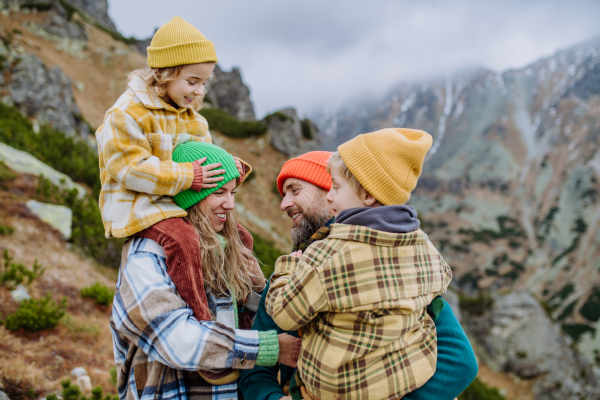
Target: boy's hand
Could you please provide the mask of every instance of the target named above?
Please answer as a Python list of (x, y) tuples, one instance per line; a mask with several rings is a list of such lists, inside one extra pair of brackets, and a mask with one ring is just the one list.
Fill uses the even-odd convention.
[(301, 257), (302, 255), (302, 250), (298, 250), (289, 254), (291, 255), (289, 256)]
[(279, 347), (279, 353), (278, 362), (285, 365), (295, 368), (298, 360), (301, 348), (302, 340), (286, 333), (282, 333), (278, 335)]

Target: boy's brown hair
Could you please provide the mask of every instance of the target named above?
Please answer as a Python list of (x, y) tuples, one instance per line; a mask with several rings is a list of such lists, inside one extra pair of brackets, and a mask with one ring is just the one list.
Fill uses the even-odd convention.
[(359, 197), (366, 191), (357, 179), (350, 171), (340, 155), (336, 150), (331, 156), (328, 162), (326, 172), (331, 175), (332, 168), (337, 169), (341, 176), (352, 188)]

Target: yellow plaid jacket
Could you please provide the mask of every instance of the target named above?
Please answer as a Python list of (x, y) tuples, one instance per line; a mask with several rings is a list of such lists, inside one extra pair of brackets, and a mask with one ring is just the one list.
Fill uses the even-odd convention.
[(434, 322), (426, 311), (426, 306), (437, 296), (445, 292), (452, 278), (451, 270), (425, 234), (420, 230), (402, 234), (388, 233), (357, 225), (333, 224), (328, 237), (309, 246), (301, 257), (281, 256), (276, 263), (266, 301), (267, 311), (282, 329), (293, 330), (305, 327), (298, 369), (301, 379), (310, 393), (320, 399), (397, 399), (421, 386), (434, 375), (437, 358), (436, 333)]
[(149, 92), (144, 82), (139, 78), (133, 78), (126, 91), (107, 112), (103, 123), (96, 132), (96, 136), (99, 154), (100, 175), (102, 186), (99, 201), (106, 237), (128, 237), (167, 218), (187, 216), (186, 212), (175, 204), (171, 196), (191, 187), (193, 179), (193, 170), (192, 163), (176, 163), (172, 161), (172, 152), (177, 145), (189, 141), (211, 142), (207, 121), (190, 107), (177, 109), (171, 106), (155, 95)]

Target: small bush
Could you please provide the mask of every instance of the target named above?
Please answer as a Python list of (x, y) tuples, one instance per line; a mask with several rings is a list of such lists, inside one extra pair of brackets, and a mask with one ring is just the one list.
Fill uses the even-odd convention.
[(600, 319), (600, 286), (596, 286), (586, 301), (583, 305), (579, 310), (580, 314), (589, 321), (596, 322)]
[(294, 122), (294, 119), (286, 114), (280, 111), (276, 111), (276, 112), (270, 114), (264, 117), (263, 121), (269, 123), (273, 118), (277, 118), (279, 121), (284, 122)]
[(12, 171), (5, 163), (4, 161), (0, 161), (0, 185), (5, 186), (3, 185), (5, 182), (9, 182), (17, 178), (17, 174)]
[(66, 174), (74, 180), (85, 184), (93, 190), (94, 196), (98, 197), (101, 186), (100, 182), (98, 153), (86, 143), (82, 141), (55, 130), (46, 125), (41, 126), (39, 133), (35, 132), (30, 121), (19, 113), (14, 107), (10, 107), (0, 103), (0, 142), (6, 143), (15, 148), (29, 153), (55, 169)]
[(274, 246), (273, 242), (267, 240), (258, 235), (259, 234), (252, 233), (254, 240), (254, 253), (256, 257), (261, 265), (261, 269), (264, 275), (267, 279), (271, 276), (274, 271), (274, 266), (276, 261), (280, 256), (285, 255), (281, 251)]
[(32, 299), (22, 301), (19, 305), (19, 309), (13, 314), (8, 315), (5, 322), (6, 328), (13, 331), (22, 328), (30, 332), (35, 332), (53, 328), (58, 325), (59, 321), (64, 316), (67, 302), (65, 297), (57, 305), (50, 297), (49, 292), (46, 297), (38, 300)]
[(562, 327), (563, 331), (568, 335), (573, 338), (574, 342), (578, 342), (585, 333), (590, 332), (595, 335), (596, 329), (586, 324), (578, 324), (563, 324)]
[[(90, 399), (88, 399), (84, 396), (82, 396), (79, 388), (77, 385), (73, 385), (69, 379), (61, 381), (62, 391), (62, 399), (65, 400), (118, 400), (118, 395), (108, 395), (104, 396), (103, 391), (101, 387), (96, 387), (92, 389)], [(59, 397), (55, 394), (51, 394), (46, 397), (47, 400), (59, 400)]]
[(114, 291), (102, 284), (97, 282), (92, 285), (86, 288), (81, 289), (80, 293), (82, 297), (92, 299), (96, 303), (100, 305), (107, 306), (113, 302)]
[(478, 295), (474, 297), (467, 296), (459, 293), (460, 308), (468, 314), (478, 316), (482, 316), (486, 311), (490, 310), (494, 303), (493, 299), (490, 295), (483, 292), (484, 291), (479, 291)]
[(85, 253), (105, 265), (118, 268), (121, 256), (120, 251), (123, 243), (126, 239), (106, 239), (100, 211), (96, 199), (87, 194), (83, 199), (78, 197), (78, 193), (76, 189), (62, 189), (43, 177), (40, 177), (36, 191), (34, 195), (34, 199), (44, 202), (67, 206), (73, 210), (72, 242), (85, 251)]
[(458, 396), (458, 400), (504, 400), (505, 398), (496, 388), (492, 388), (488, 386), (477, 378), (467, 387), (465, 391)]
[(3, 256), (4, 263), (0, 267), (0, 285), (5, 287), (9, 290), (13, 290), (20, 284), (30, 285), (33, 281), (44, 273), (45, 269), (35, 260), (31, 270), (27, 268), (21, 263), (12, 263), (13, 257), (9, 256), (8, 250), (4, 249)]
[(313, 135), (313, 130), (311, 125), (311, 121), (307, 118), (301, 122), (302, 134), (303, 137), (308, 140), (312, 140), (314, 136)]
[(217, 130), (227, 136), (235, 138), (244, 138), (261, 135), (265, 133), (268, 127), (263, 123), (258, 121), (242, 121), (236, 118), (224, 111), (216, 108), (207, 108), (201, 110), (201, 114), (208, 122), (210, 129)]
[(14, 228), (10, 226), (6, 225), (0, 225), (0, 236), (8, 236), (13, 234), (14, 232)]

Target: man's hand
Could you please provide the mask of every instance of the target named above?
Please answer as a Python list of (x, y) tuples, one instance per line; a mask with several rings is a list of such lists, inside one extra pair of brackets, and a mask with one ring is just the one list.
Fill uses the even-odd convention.
[(282, 333), (278, 335), (279, 347), (279, 355), (278, 362), (285, 365), (295, 368), (298, 360), (301, 348), (301, 344), (302, 340), (286, 333)]
[(252, 284), (252, 289), (257, 292), (261, 292), (266, 286), (266, 281), (263, 273), (259, 265), (257, 260), (253, 257), (247, 260), (246, 265)]

